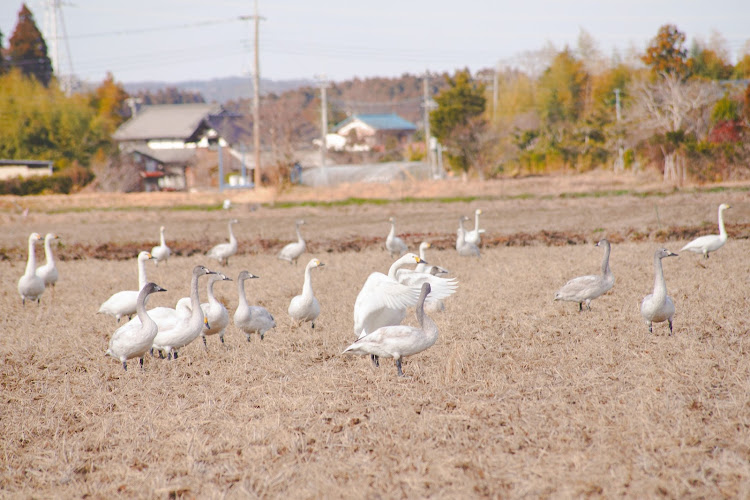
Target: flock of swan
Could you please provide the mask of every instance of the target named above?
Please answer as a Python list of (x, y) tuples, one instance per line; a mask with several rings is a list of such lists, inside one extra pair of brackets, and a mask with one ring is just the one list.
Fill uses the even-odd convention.
[[(371, 272), (357, 295), (353, 311), (354, 341), (343, 353), (369, 355), (374, 365), (379, 366), (379, 357), (395, 359), (398, 376), (403, 376), (401, 361), (404, 357), (422, 352), (434, 344), (438, 336), (437, 326), (427, 314), (444, 310), (444, 301), (456, 291), (459, 282), (454, 278), (446, 278), (447, 270), (425, 261), (425, 250), (431, 247), (429, 242), (420, 243), (418, 255), (410, 252), (404, 240), (396, 235), (395, 218), (388, 219), (391, 227), (385, 241), (385, 248), (395, 259), (387, 273)], [(229, 310), (214, 296), (214, 286), (221, 281), (234, 281), (228, 276), (200, 265), (193, 268), (189, 296), (179, 299), (174, 308), (158, 307), (148, 310), (145, 305), (150, 294), (167, 291), (146, 279), (146, 261), (166, 262), (172, 253), (166, 243), (163, 225), (160, 229), (160, 244), (149, 251), (141, 251), (137, 258), (139, 289), (118, 291), (102, 303), (98, 312), (111, 315), (119, 322), (125, 316), (130, 320), (114, 331), (105, 354), (119, 360), (127, 371), (127, 361), (137, 357), (142, 367), (146, 353), (176, 360), (181, 349), (200, 337), (206, 347), (208, 336), (217, 335), (223, 345), (225, 332), (230, 322)], [(23, 305), (29, 300), (39, 302), (47, 286), (53, 289), (59, 277), (51, 244), (58, 236), (49, 232), (44, 239), (46, 264), (36, 267), (35, 246), (43, 239), (37, 232), (28, 237), (28, 258), (25, 272), (17, 282)], [(577, 302), (579, 311), (591, 308), (591, 301), (613, 289), (615, 279), (609, 264), (611, 243), (604, 238), (596, 244), (604, 249), (600, 274), (572, 278), (555, 294), (554, 300)], [(678, 255), (665, 249), (658, 249), (654, 255), (655, 280), (653, 292), (644, 298), (641, 305), (641, 314), (651, 333), (654, 323), (668, 322), (671, 336), (675, 306), (667, 291), (661, 259)], [(274, 317), (263, 307), (250, 304), (246, 294), (246, 281), (259, 277), (243, 269), (237, 277), (238, 305), (232, 317), (235, 327), (244, 333), (249, 342), (252, 334), (259, 334), (261, 341), (267, 332), (277, 326)], [(312, 258), (306, 266), (301, 294), (291, 298), (287, 313), (298, 325), (309, 322), (312, 329), (320, 313), (320, 304), (313, 291), (311, 274), (313, 269), (325, 266), (318, 258)], [(463, 225), (469, 218), (460, 216), (456, 239), (456, 250), (460, 256), (480, 257), (481, 235), (486, 231), (480, 228), (479, 220), (482, 210), (475, 211), (474, 229), (466, 230)], [(699, 236), (681, 249), (702, 254), (705, 258), (723, 246), (727, 239), (722, 213), (731, 206), (722, 203), (718, 211), (720, 235)], [(233, 219), (228, 222), (229, 241), (215, 246), (205, 255), (224, 265), (237, 251), (238, 243), (231, 228), (238, 220)], [(300, 230), (305, 221), (295, 222), (297, 241), (287, 245), (278, 253), (278, 258), (295, 264), (307, 248)], [(411, 307), (415, 309), (418, 327), (400, 325)], [(199, 278), (207, 276), (207, 303), (200, 303)]]

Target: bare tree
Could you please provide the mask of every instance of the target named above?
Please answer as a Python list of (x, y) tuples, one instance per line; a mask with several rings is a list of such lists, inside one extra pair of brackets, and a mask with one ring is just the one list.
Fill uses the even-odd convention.
[(635, 84), (633, 107), (629, 115), (630, 131), (642, 139), (656, 135), (663, 135), (665, 139), (660, 146), (664, 159), (664, 181), (682, 185), (686, 178), (686, 163), (680, 145), (686, 135), (692, 134), (700, 138), (707, 136), (710, 126), (710, 113), (713, 106), (720, 97), (720, 90), (714, 82), (698, 80), (684, 80), (681, 76), (674, 73), (660, 73), (656, 81), (652, 82), (642, 81)]

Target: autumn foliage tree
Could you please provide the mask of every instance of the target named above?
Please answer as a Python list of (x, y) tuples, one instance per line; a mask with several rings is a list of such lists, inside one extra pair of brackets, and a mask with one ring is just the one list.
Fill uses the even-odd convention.
[(668, 24), (660, 27), (658, 33), (652, 40), (641, 59), (648, 66), (656, 73), (672, 73), (680, 75), (686, 75), (688, 68), (687, 50), (685, 47), (685, 34), (678, 30), (676, 26)]
[(8, 51), (9, 62), (12, 67), (19, 68), (26, 75), (32, 76), (47, 87), (53, 75), (52, 64), (48, 56), (46, 43), (35, 22), (33, 15), (24, 3), (18, 14), (18, 21), (10, 40)]

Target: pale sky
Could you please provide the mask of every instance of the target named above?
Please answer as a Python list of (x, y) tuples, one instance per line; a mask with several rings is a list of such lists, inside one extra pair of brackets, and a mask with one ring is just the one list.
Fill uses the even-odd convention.
[[(441, 72), (467, 67), (474, 71), (501, 63), (516, 63), (523, 52), (538, 50), (550, 41), (556, 48), (575, 47), (581, 28), (594, 37), (604, 55), (610, 55), (615, 48), (624, 55), (631, 46), (641, 51), (664, 23), (676, 24), (688, 37), (688, 46), (694, 38), (708, 40), (715, 30), (723, 36), (733, 62), (750, 38), (750, 3), (746, 0), (632, 0), (628, 1), (478, 0), (449, 1), (435, 0), (382, 0), (367, 2), (352, 0), (259, 0), (260, 26), (260, 76), (275, 80), (310, 78), (323, 74), (333, 81), (376, 76), (396, 77), (404, 73)], [(249, 21), (240, 21), (237, 17), (253, 13), (253, 0), (61, 0), (74, 73), (82, 79), (96, 84), (111, 70), (118, 82), (206, 80), (219, 77), (249, 75), (252, 61), (252, 27)], [(22, 3), (17, 0), (1, 0), (0, 5), (0, 26), (6, 48)], [(40, 29), (45, 30), (45, 0), (27, 0)], [(69, 66), (62, 57), (62, 74)]]

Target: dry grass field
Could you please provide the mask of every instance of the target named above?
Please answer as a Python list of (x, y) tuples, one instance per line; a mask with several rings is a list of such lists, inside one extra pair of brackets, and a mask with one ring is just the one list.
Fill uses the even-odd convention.
[[(244, 268), (262, 277), (247, 283), (249, 301), (269, 308), (279, 325), (262, 342), (255, 336), (250, 343), (230, 324), (224, 346), (211, 337), (206, 351), (198, 341), (181, 350), (178, 361), (147, 358), (143, 372), (133, 361), (126, 373), (118, 361), (102, 356), (116, 327), (114, 318), (95, 314), (101, 302), (118, 290), (136, 288), (136, 259), (107, 259), (107, 251), (157, 245), (159, 225), (167, 226), (167, 243), (178, 248), (206, 248), (225, 239), (227, 212), (161, 208), (36, 212), (23, 219), (9, 209), (1, 213), (0, 308), (0, 497), (189, 498), (617, 497), (750, 498), (750, 197), (746, 191), (732, 188), (724, 192), (684, 191), (662, 196), (507, 197), (450, 203), (432, 202), (274, 208), (237, 202), (231, 212), (242, 251), (223, 267), (197, 253), (184, 252), (158, 267), (148, 263), (149, 278), (169, 290), (152, 296), (148, 306), (169, 305), (188, 293), (191, 267), (200, 263), (234, 277)], [(356, 295), (370, 271), (386, 272), (391, 261), (382, 247), (391, 214), (413, 249), (422, 238), (440, 242), (427, 259), (451, 270), (461, 285), (442, 313), (433, 316), (441, 333), (434, 347), (403, 362), (406, 378), (398, 378), (392, 359), (375, 369), (367, 358), (340, 355), (353, 339), (352, 309)], [(663, 246), (677, 253), (687, 240), (670, 232), (716, 233), (716, 209), (722, 201), (734, 206), (725, 213), (731, 240), (707, 261), (688, 253), (663, 261), (668, 290), (676, 302), (675, 333), (669, 337), (666, 324), (657, 324), (650, 335), (639, 314), (640, 299), (653, 289), (653, 251)], [(25, 241), (31, 231), (60, 233), (60, 281), (54, 296), (46, 291), (41, 304), (22, 307), (15, 286), (25, 266)], [(611, 237), (615, 288), (581, 314), (574, 303), (553, 303), (554, 292), (571, 277), (598, 272), (602, 254), (593, 244), (602, 237)], [(316, 329), (293, 326), (286, 313), (289, 300), (301, 291), (304, 262), (318, 256), (326, 266), (313, 271), (313, 286), (322, 308)], [(458, 215), (482, 208), (487, 245), (481, 259), (459, 258), (450, 246)], [(295, 267), (274, 257), (279, 248), (293, 238), (293, 220), (304, 217), (309, 250)], [(236, 282), (216, 284), (217, 294), (233, 313), (237, 303)], [(84, 249), (96, 249), (97, 259), (80, 255)], [(205, 277), (199, 291), (205, 301)]]

